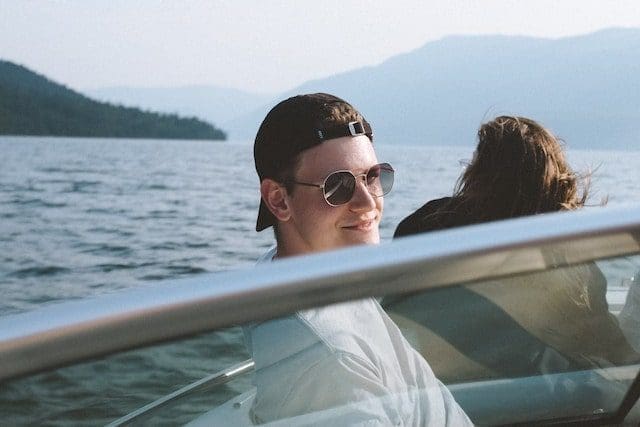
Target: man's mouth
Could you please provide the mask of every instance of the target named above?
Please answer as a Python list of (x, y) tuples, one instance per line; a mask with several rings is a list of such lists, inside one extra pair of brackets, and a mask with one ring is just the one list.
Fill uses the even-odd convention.
[(373, 229), (376, 223), (375, 218), (371, 219), (359, 221), (342, 227), (345, 229), (355, 231), (369, 231)]

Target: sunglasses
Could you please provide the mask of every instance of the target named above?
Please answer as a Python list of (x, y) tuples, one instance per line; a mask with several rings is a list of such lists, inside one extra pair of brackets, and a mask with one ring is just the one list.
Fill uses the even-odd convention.
[(345, 170), (341, 170), (330, 173), (324, 180), (322, 184), (316, 184), (301, 182), (293, 180), (288, 180), (290, 183), (322, 189), (324, 198), (329, 205), (334, 207), (345, 204), (351, 200), (355, 191), (357, 178), (364, 178), (368, 191), (374, 197), (380, 197), (387, 194), (391, 191), (394, 180), (394, 170), (390, 164), (386, 163), (381, 163), (373, 166), (365, 173), (354, 175), (351, 171)]

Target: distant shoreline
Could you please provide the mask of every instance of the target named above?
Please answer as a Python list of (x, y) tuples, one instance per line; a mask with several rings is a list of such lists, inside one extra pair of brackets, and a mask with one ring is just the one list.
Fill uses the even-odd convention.
[(40, 135), (18, 134), (0, 134), (0, 139), (6, 138), (27, 139), (79, 139), (102, 140), (100, 139), (109, 140), (125, 140), (148, 141), (192, 141), (213, 142), (217, 143), (228, 142), (228, 140), (217, 139), (195, 138), (151, 137), (131, 137), (109, 136), (81, 136), (75, 135), (71, 136), (59, 135)]

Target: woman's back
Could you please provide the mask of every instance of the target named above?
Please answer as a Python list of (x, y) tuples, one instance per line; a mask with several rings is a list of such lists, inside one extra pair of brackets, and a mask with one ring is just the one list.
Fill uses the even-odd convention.
[[(387, 306), (393, 317), (420, 323), (446, 341), (449, 326), (467, 331), (472, 335), (484, 336), (481, 331), (498, 329), (502, 335), (491, 337), (493, 341), (491, 357), (487, 357), (486, 346), (466, 343), (459, 348), (472, 363), (454, 367), (453, 371), (470, 371), (470, 375), (484, 375), (475, 367), (480, 366), (507, 376), (514, 375), (496, 353), (502, 339), (509, 341), (510, 345), (521, 346), (517, 351), (525, 360), (544, 347), (551, 347), (567, 360), (566, 369), (582, 369), (589, 366), (638, 360), (638, 356), (627, 343), (618, 326), (617, 319), (609, 312), (606, 300), (606, 280), (596, 264), (570, 266), (534, 274), (527, 278), (519, 277), (460, 287), (458, 301), (451, 301), (445, 327), (433, 315), (433, 301), (424, 299), (417, 305), (415, 295), (410, 308), (401, 300)], [(395, 232), (395, 237), (523, 216), (581, 208), (588, 195), (587, 181), (580, 192), (579, 179), (567, 163), (559, 140), (535, 121), (520, 117), (503, 116), (482, 125), (478, 133), (478, 144), (472, 160), (458, 181), (453, 196), (429, 201), (399, 224)], [(438, 364), (428, 345), (423, 348), (437, 375)], [(476, 310), (478, 314), (471, 319), (463, 314), (465, 310)], [(518, 374), (533, 368), (525, 363)], [(497, 319), (503, 319), (498, 327), (494, 324)], [(448, 355), (444, 359), (455, 360)]]

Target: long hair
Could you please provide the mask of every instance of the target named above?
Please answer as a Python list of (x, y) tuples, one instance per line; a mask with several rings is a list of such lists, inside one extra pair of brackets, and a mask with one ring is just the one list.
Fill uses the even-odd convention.
[(588, 196), (589, 176), (579, 178), (571, 169), (566, 160), (559, 140), (545, 128), (533, 120), (522, 117), (501, 116), (482, 125), (478, 132), (478, 143), (473, 159), (457, 182), (453, 199), (462, 204), (474, 214), (476, 221), (487, 221), (555, 211), (576, 209), (583, 206)]

